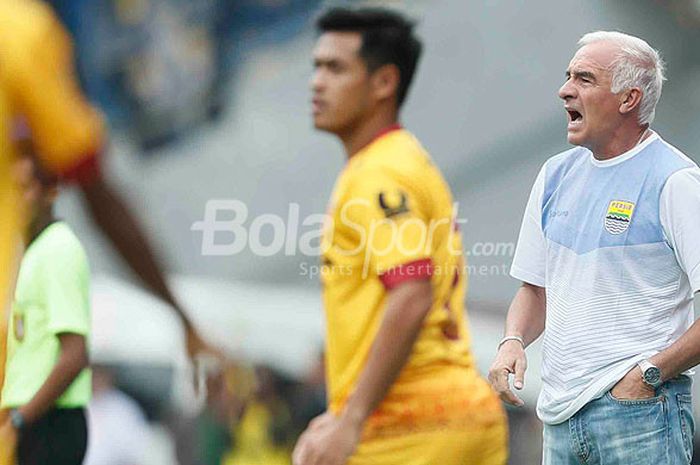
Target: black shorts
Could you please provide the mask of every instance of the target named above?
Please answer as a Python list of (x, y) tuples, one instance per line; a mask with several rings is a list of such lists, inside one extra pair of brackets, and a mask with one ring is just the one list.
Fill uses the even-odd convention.
[(84, 408), (76, 409), (53, 409), (35, 422), (27, 426), (19, 433), (17, 455), (19, 465), (78, 465), (82, 464), (87, 448), (87, 423)]

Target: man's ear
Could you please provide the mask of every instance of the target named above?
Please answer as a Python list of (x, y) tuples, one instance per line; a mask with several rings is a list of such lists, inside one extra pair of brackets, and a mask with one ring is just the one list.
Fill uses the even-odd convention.
[(377, 101), (395, 97), (397, 94), (400, 81), (400, 72), (397, 66), (393, 64), (388, 64), (382, 66), (373, 72), (371, 78), (371, 84), (373, 94)]
[(635, 87), (626, 91), (621, 94), (621, 98), (619, 110), (621, 114), (627, 114), (631, 112), (640, 107), (643, 94), (640, 88)]

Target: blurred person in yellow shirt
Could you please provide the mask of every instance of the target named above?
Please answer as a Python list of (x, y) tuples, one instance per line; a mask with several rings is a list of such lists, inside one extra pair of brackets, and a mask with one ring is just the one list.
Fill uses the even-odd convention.
[[(185, 326), (188, 352), (192, 357), (203, 351), (220, 354), (203, 341), (166, 284), (163, 274), (146, 239), (134, 217), (116, 192), (103, 177), (99, 168), (100, 154), (106, 142), (106, 133), (101, 115), (93, 108), (80, 91), (73, 67), (73, 55), (70, 37), (47, 5), (37, 0), (1, 0), (0, 5), (0, 215), (4, 219), (0, 224), (0, 382), (2, 381), (8, 304), (21, 251), (20, 237), (23, 223), (22, 193), (12, 175), (12, 167), (19, 154), (19, 138), (30, 143), (32, 153), (46, 170), (63, 181), (76, 183), (80, 188), (92, 219), (112, 242), (128, 264), (149, 288), (172, 306)], [(5, 465), (13, 446), (10, 438), (0, 438), (0, 465)], [(0, 423), (8, 412), (0, 412)]]
[(289, 465), (291, 449), (293, 445), (292, 439), (294, 431), (290, 409), (290, 405), (281, 391), (283, 380), (280, 375), (270, 368), (265, 366), (257, 366), (255, 370), (255, 390), (252, 395), (246, 399), (232, 429), (232, 446), (231, 450), (222, 461), (222, 465)]
[(300, 438), (293, 453), (293, 465), (505, 465), (507, 458), (507, 422), (499, 399), (478, 373), (470, 350), (470, 339), (464, 312), (466, 277), (461, 238), (456, 221), (456, 209), (447, 183), (417, 139), (398, 124), (398, 114), (415, 72), (422, 47), (413, 32), (413, 25), (397, 13), (381, 9), (338, 9), (329, 10), (317, 21), (320, 33), (314, 53), (315, 71), (311, 79), (314, 127), (337, 135), (344, 146), (348, 160), (334, 187), (323, 235), (321, 272), (326, 320), (326, 359), (329, 405), (327, 412), (313, 420)]
[[(36, 152), (43, 165), (54, 174), (66, 179), (78, 179), (91, 166), (104, 137), (100, 118), (81, 96), (72, 78), (66, 71), (70, 57), (65, 55), (67, 43), (57, 39), (65, 39), (59, 26), (45, 5), (29, 1), (2, 1), (0, 7), (0, 213), (3, 218), (0, 228), (0, 383), (4, 377), (5, 351), (5, 337), (8, 319), (7, 311), (21, 251), (21, 232), (24, 226), (25, 216), (20, 199), (22, 194), (12, 174), (12, 167), (17, 159), (18, 151), (13, 135), (17, 118), (23, 118), (31, 129)], [(14, 449), (14, 438), (0, 437), (0, 464), (9, 463), (9, 457)], [(7, 413), (0, 411), (0, 423), (5, 423)]]

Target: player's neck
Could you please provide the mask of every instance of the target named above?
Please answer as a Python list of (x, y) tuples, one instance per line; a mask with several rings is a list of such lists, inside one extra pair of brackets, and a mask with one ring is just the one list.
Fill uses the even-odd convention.
[(372, 142), (379, 135), (386, 129), (397, 124), (398, 115), (394, 112), (385, 114), (378, 112), (371, 117), (364, 120), (360, 123), (343, 134), (338, 134), (345, 148), (347, 158), (350, 159)]
[(641, 127), (620, 131), (616, 134), (605, 144), (599, 147), (591, 148), (595, 158), (602, 161), (612, 159), (627, 152), (639, 144), (651, 134), (647, 125)]

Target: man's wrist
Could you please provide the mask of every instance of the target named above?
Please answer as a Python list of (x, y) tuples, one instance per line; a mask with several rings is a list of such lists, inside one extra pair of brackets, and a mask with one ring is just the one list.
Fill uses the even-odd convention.
[(656, 390), (665, 380), (663, 378), (663, 373), (661, 369), (649, 359), (641, 360), (637, 365), (641, 372), (642, 382), (646, 385)]
[(683, 371), (678, 371), (678, 367), (670, 367), (668, 362), (666, 361), (671, 360), (662, 352), (660, 352), (651, 357), (647, 359), (650, 363), (658, 367), (661, 372), (661, 379), (663, 383), (681, 374)]
[(354, 404), (351, 401), (347, 403), (340, 416), (341, 420), (348, 423), (350, 425), (359, 429), (363, 426), (369, 414), (366, 409)]
[(503, 338), (500, 341), (497, 346), (497, 350), (501, 350), (500, 349), (503, 345), (512, 341), (519, 343), (524, 350), (525, 348), (525, 344), (524, 340), (521, 336), (517, 335), (508, 335)]

